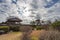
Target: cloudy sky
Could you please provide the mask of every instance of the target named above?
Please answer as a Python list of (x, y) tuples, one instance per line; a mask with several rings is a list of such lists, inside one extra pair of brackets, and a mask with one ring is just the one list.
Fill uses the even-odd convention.
[[(23, 23), (27, 23), (31, 21), (29, 20), (35, 19), (36, 19), (36, 17), (37, 13), (40, 17), (38, 17), (42, 19), (40, 20), (49, 20), (60, 19), (60, 0), (0, 0), (0, 22), (5, 22), (7, 18), (7, 17), (11, 16), (15, 16), (18, 17), (23, 20)], [(32, 15), (32, 16), (31, 17), (31, 15)]]

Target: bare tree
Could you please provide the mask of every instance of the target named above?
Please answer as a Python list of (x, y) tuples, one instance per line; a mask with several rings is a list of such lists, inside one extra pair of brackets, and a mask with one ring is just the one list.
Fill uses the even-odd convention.
[(41, 25), (41, 21), (40, 20), (41, 18), (39, 13), (38, 12), (35, 18), (36, 18), (36, 22), (35, 20), (36, 24), (37, 25)]

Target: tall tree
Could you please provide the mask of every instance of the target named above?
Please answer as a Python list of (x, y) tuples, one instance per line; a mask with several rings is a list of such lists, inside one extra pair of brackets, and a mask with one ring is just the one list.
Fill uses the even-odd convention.
[(39, 13), (37, 13), (35, 18), (36, 18), (35, 22), (36, 20), (36, 25), (41, 25), (41, 19), (40, 21), (41, 18)]

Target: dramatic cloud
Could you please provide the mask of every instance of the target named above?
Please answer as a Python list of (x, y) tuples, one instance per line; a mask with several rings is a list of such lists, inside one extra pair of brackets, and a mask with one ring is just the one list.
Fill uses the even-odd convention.
[[(0, 0), (0, 22), (2, 22), (2, 21), (6, 21), (6, 18), (10, 16), (15, 16), (18, 17), (23, 20), (23, 23), (29, 23), (30, 22), (30, 20), (34, 19), (30, 16), (31, 15), (35, 17), (36, 15), (39, 14), (42, 20), (51, 20), (51, 19), (56, 19), (57, 18), (57, 19), (60, 18), (60, 0)], [(34, 15), (32, 15), (33, 13)], [(34, 15), (35, 15), (35, 16)]]

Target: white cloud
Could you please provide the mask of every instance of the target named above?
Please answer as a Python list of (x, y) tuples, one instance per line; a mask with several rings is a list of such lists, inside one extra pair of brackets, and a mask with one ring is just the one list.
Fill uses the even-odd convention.
[[(4, 21), (6, 18), (7, 17), (8, 17), (8, 13), (10, 16), (16, 16), (22, 19), (23, 19), (27, 22), (26, 20), (30, 21), (28, 20), (33, 18), (30, 17), (28, 16), (32, 13), (36, 13), (35, 14), (39, 13), (42, 18), (42, 19), (47, 20), (51, 18), (54, 18), (54, 16), (58, 17), (56, 16), (60, 17), (59, 14), (60, 16), (60, 3), (59, 2), (54, 5), (53, 6), (49, 8), (47, 8), (43, 7), (47, 4), (46, 0), (18, 0), (17, 3), (18, 4), (14, 4), (13, 2), (13, 5), (11, 0), (6, 0), (5, 4), (4, 2), (2, 3), (0, 3), (0, 10), (3, 10), (4, 12), (5, 13), (1, 12), (0, 13), (0, 14), (3, 13), (3, 15), (7, 15), (7, 16), (4, 16)], [(7, 7), (1, 6), (3, 5), (7, 5)], [(52, 0), (47, 0), (48, 2)], [(2, 20), (2, 18), (0, 18), (1, 22)], [(18, 12), (19, 10), (19, 14)], [(1, 15), (0, 17), (2, 17)], [(23, 17), (24, 18), (22, 18), (22, 17)]]
[[(0, 15), (1, 19), (0, 20), (1, 22), (7, 20), (5, 19), (9, 16), (15, 16), (20, 17), (19, 12), (18, 14), (16, 5), (11, 3), (11, 0), (6, 0), (6, 2), (4, 2), (0, 3)], [(1, 16), (1, 14), (2, 14), (2, 15)], [(4, 16), (3, 17), (3, 15), (4, 15)], [(3, 19), (4, 19), (4, 20), (3, 21)]]

